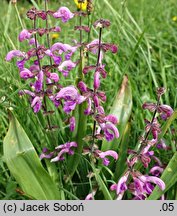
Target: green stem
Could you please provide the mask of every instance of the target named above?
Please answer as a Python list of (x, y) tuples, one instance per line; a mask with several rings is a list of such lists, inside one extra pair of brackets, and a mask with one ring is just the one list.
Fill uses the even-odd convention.
[(16, 4), (14, 4), (15, 8), (19, 21), (22, 28), (23, 30), (25, 28), (22, 22), (22, 20), (19, 13), (18, 9)]

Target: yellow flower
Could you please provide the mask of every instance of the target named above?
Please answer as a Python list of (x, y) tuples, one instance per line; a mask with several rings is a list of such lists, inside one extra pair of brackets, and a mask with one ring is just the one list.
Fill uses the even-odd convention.
[(52, 39), (56, 39), (59, 38), (59, 34), (57, 33), (53, 33), (51, 37)]
[(172, 19), (174, 22), (177, 21), (177, 16), (174, 16)]
[(83, 3), (80, 3), (80, 0), (74, 0), (75, 4), (76, 4), (78, 9), (82, 10), (86, 10), (87, 8), (87, 0), (83, 0)]

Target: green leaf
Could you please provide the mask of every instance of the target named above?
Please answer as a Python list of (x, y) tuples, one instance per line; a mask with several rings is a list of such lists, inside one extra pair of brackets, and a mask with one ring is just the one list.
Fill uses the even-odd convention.
[(165, 190), (164, 191), (160, 190), (160, 189), (157, 185), (155, 188), (152, 193), (148, 198), (148, 200), (156, 200), (160, 198), (162, 194), (163, 194), (171, 188), (177, 181), (177, 151), (173, 156), (168, 165), (164, 171), (161, 177), (161, 178), (164, 182), (166, 186)]
[(96, 169), (92, 163), (92, 168), (95, 175), (96, 180), (99, 186), (99, 188), (103, 193), (105, 200), (112, 200), (112, 197), (108, 189), (105, 184), (100, 175), (100, 170)]
[(32, 199), (45, 200), (53, 200), (60, 199), (59, 192), (56, 186), (50, 176), (47, 172), (43, 167), (37, 154), (32, 144), (24, 130), (16, 118), (10, 112), (10, 124), (9, 129), (6, 136), (4, 140), (4, 158), (11, 173), (15, 178), (18, 183), (27, 196), (34, 198)]
[(117, 161), (115, 170), (114, 179), (116, 180), (120, 178), (125, 171), (127, 167), (127, 162), (126, 164), (127, 158), (128, 143), (130, 131), (130, 124), (129, 121), (127, 125), (122, 136), (122, 140), (120, 144), (119, 155), (119, 159)]
[(117, 139), (115, 139), (111, 142), (103, 141), (102, 147), (102, 151), (105, 151), (109, 149), (112, 149), (116, 151), (118, 149), (118, 145), (119, 145), (122, 138), (122, 135), (125, 129), (127, 123), (130, 117), (130, 116), (132, 109), (132, 92), (130, 84), (127, 75), (125, 75), (123, 79), (121, 87), (115, 99), (112, 107), (110, 111), (110, 113), (115, 115), (118, 119), (119, 122), (118, 127), (120, 135), (121, 136)]
[[(76, 120), (76, 124), (75, 133), (73, 133), (73, 139), (78, 145), (77, 149), (75, 151), (74, 155), (69, 157), (67, 166), (70, 176), (68, 176), (67, 182), (72, 177), (78, 167), (80, 160), (83, 148), (84, 140), (83, 140), (86, 134), (87, 122), (87, 117), (84, 113), (84, 111), (87, 107), (87, 103), (85, 102), (84, 102), (77, 107), (74, 113), (74, 116)], [(78, 69), (78, 77), (76, 81), (76, 87), (79, 82), (80, 81), (84, 79), (82, 71), (84, 67), (85, 61), (85, 57), (83, 56)]]
[(75, 130), (77, 130), (77, 133), (75, 138), (74, 139), (75, 141), (78, 145), (77, 149), (75, 151), (74, 155), (69, 157), (68, 161), (68, 165), (67, 167), (70, 175), (68, 180), (72, 177), (76, 170), (79, 164), (83, 148), (83, 144), (84, 144), (83, 138), (85, 137), (86, 131), (86, 125), (87, 119), (85, 114), (84, 116), (84, 111), (86, 108), (86, 103), (84, 102), (78, 107), (78, 111), (79, 113), (76, 118), (78, 122), (78, 124)]

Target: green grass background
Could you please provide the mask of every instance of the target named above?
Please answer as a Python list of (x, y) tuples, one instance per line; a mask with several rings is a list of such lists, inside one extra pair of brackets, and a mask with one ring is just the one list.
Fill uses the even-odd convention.
[[(131, 117), (131, 135), (129, 139), (130, 146), (135, 146), (137, 140), (143, 129), (144, 123), (144, 119), (151, 116), (140, 108), (145, 101), (155, 101), (155, 95), (156, 87), (164, 86), (167, 90), (165, 96), (163, 96), (162, 102), (170, 105), (174, 110), (177, 106), (177, 41), (177, 7), (176, 0), (110, 0), (95, 0), (94, 12), (91, 19), (95, 20), (101, 18), (109, 19), (112, 25), (108, 30), (104, 30), (103, 35), (103, 41), (117, 44), (119, 48), (119, 52), (115, 55), (109, 54), (105, 56), (106, 68), (108, 72), (108, 78), (103, 81), (102, 88), (106, 93), (108, 98), (104, 108), (109, 111), (114, 97), (120, 86), (124, 74), (127, 74), (131, 82), (133, 98), (133, 111)], [(23, 26), (31, 29), (31, 22), (25, 17), (26, 11), (30, 8), (30, 4), (26, 1), (18, 1), (17, 7), (11, 6), (5, 1), (1, 1), (0, 14), (0, 92), (0, 198), (5, 199), (22, 198), (15, 191), (17, 184), (7, 169), (3, 161), (2, 152), (3, 139), (8, 129), (8, 122), (7, 109), (10, 108), (14, 110), (16, 114), (28, 135), (39, 152), (41, 150), (39, 146), (46, 142), (46, 137), (42, 128), (39, 122), (43, 119), (40, 114), (36, 117), (30, 108), (26, 97), (20, 99), (18, 95), (18, 91), (27, 87), (27, 83), (22, 81), (19, 77), (19, 73), (15, 65), (15, 61), (12, 63), (6, 63), (4, 59), (8, 51), (15, 49), (20, 49), (26, 51), (26, 43), (19, 43), (17, 37)], [(73, 30), (73, 25), (77, 24), (77, 20), (73, 20), (62, 27), (63, 31), (59, 36), (59, 40), (65, 42), (70, 43), (72, 39), (78, 39), (79, 35)], [(73, 1), (58, 1), (52, 0), (50, 8), (55, 9), (63, 5), (68, 6), (71, 10), (75, 10), (75, 5)], [(172, 140), (176, 140), (177, 135), (169, 133), (166, 139), (167, 144), (171, 144)], [(65, 83), (66, 85), (72, 83), (77, 73), (73, 71)], [(66, 139), (62, 128), (60, 134), (55, 142)], [(98, 32), (92, 29), (91, 40), (98, 36)], [(41, 9), (45, 5), (39, 1), (35, 1)], [(61, 125), (61, 120), (55, 120), (55, 123)], [(163, 155), (165, 161), (168, 159), (168, 155)], [(176, 122), (172, 127), (177, 130)], [(93, 62), (95, 57), (90, 57)], [(55, 20), (51, 20), (51, 24)]]

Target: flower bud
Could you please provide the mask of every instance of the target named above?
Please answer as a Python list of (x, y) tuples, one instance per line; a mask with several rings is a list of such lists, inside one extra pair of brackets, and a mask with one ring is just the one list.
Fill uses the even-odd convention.
[(94, 77), (94, 89), (98, 89), (100, 86), (100, 73), (99, 72), (95, 72)]

